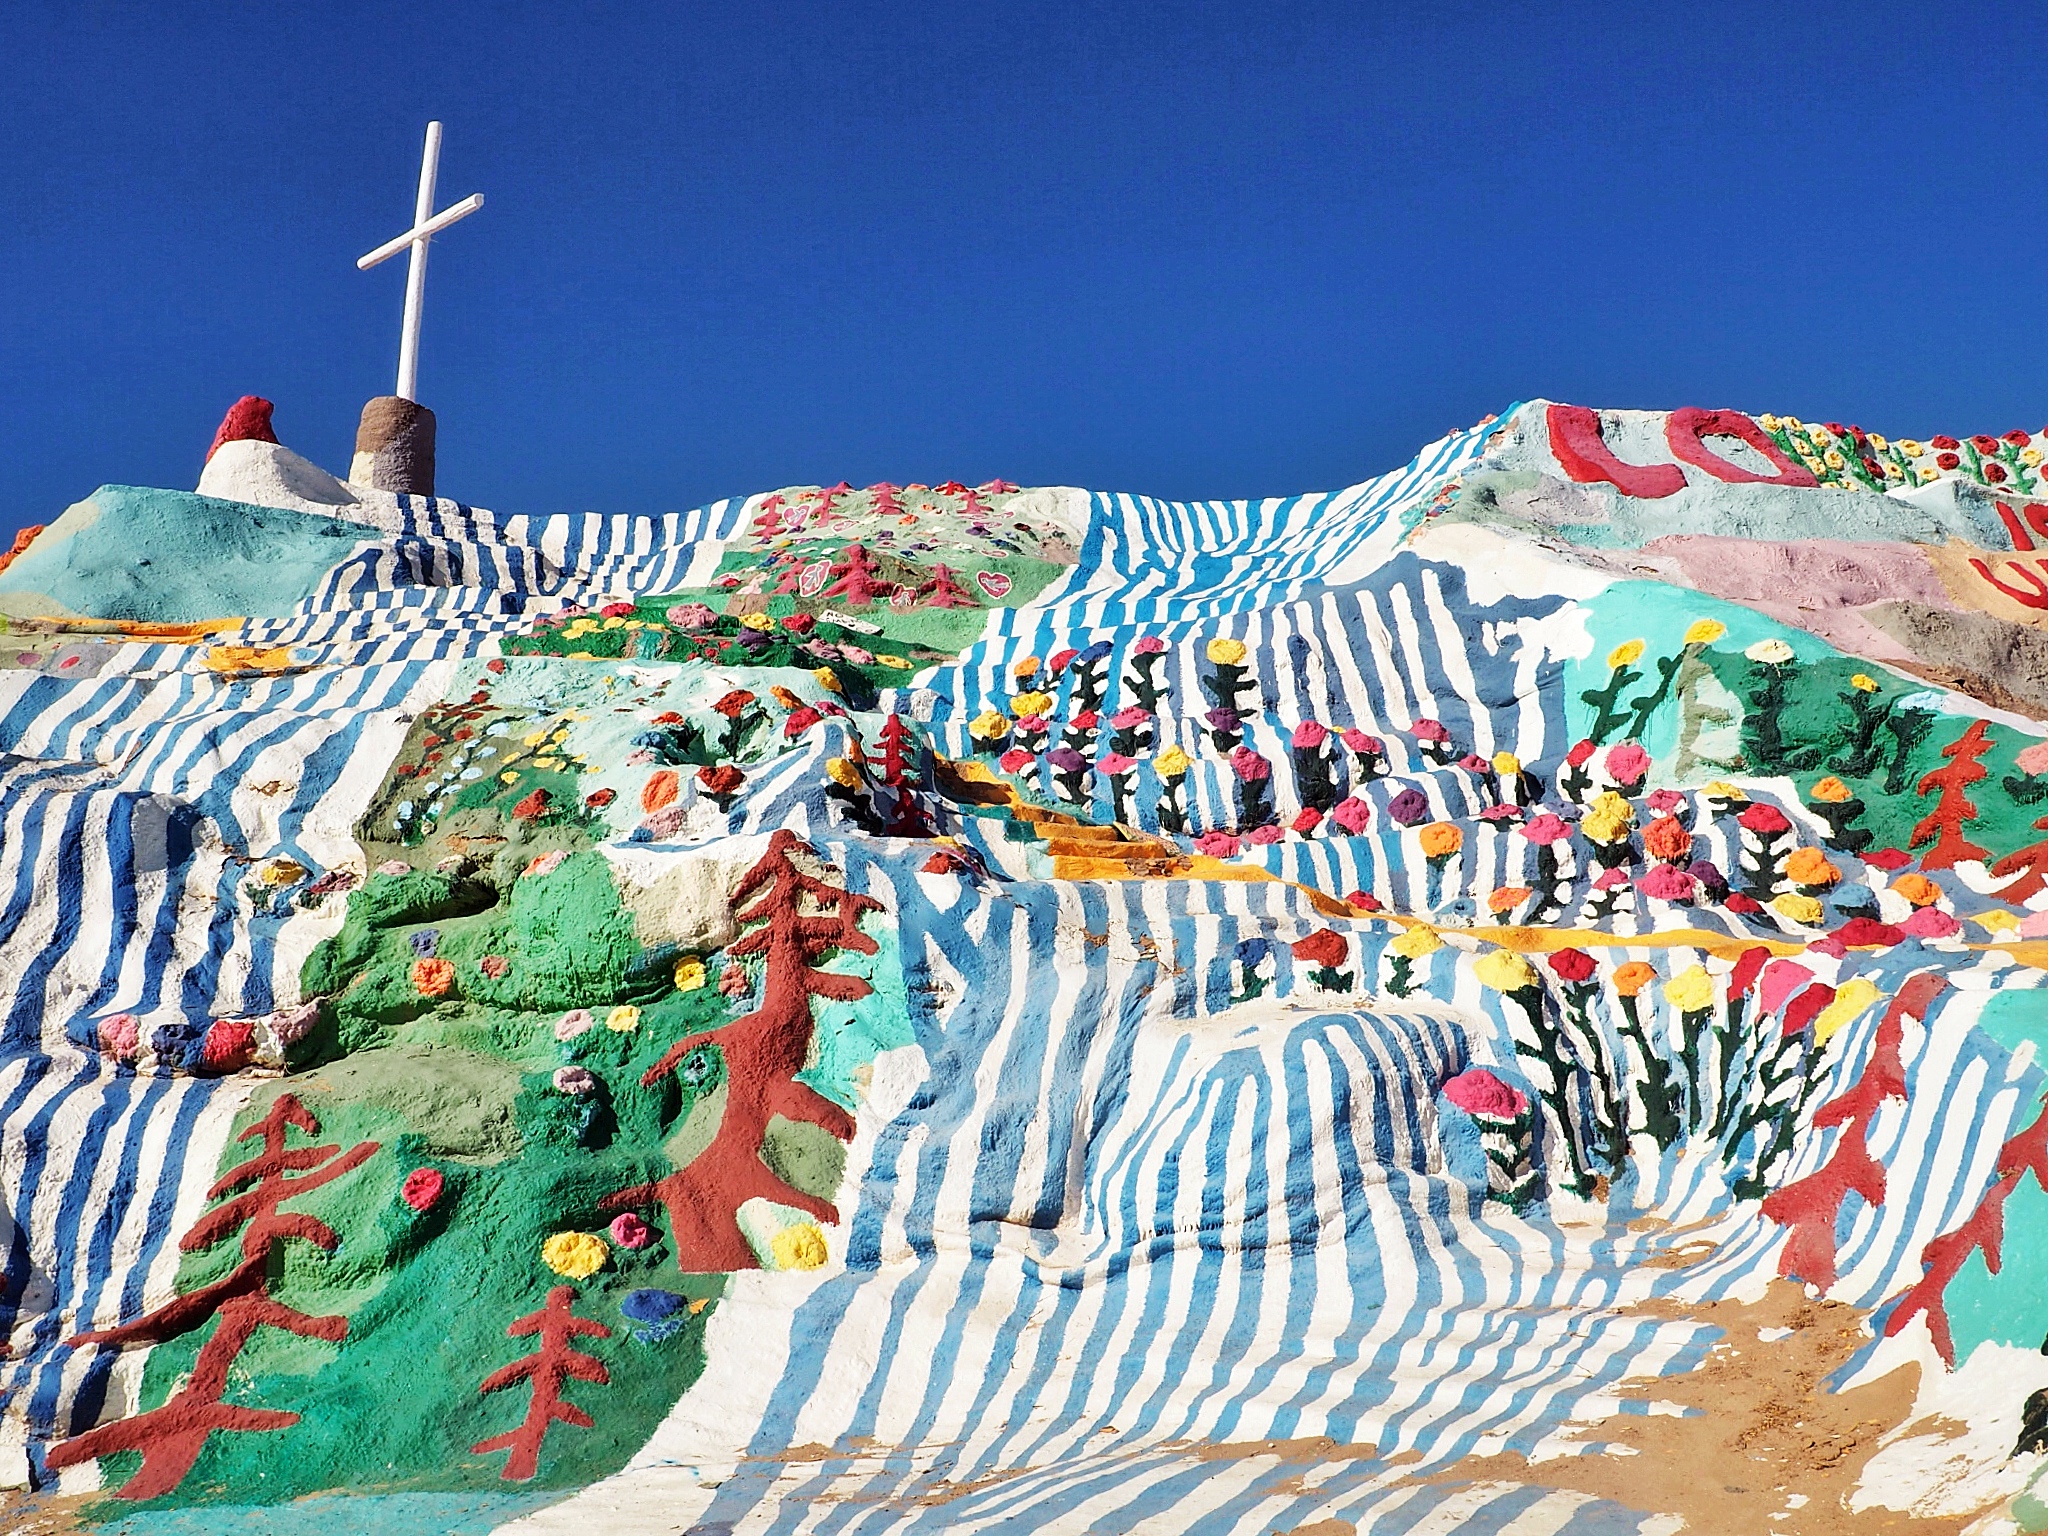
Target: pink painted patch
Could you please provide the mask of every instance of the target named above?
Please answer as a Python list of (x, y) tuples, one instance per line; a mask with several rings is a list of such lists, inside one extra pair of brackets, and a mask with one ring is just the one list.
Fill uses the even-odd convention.
[(434, 1168), (422, 1167), (414, 1170), (406, 1176), (401, 1188), (401, 1199), (415, 1211), (425, 1212), (438, 1201), (444, 1189), (444, 1176)]
[(977, 583), (984, 593), (993, 601), (1001, 601), (1011, 591), (1012, 579), (1003, 572), (985, 571), (976, 574)]
[(1810, 969), (1788, 959), (1775, 959), (1764, 969), (1758, 987), (1758, 1001), (1760, 1009), (1767, 1014), (1773, 1012), (1800, 987), (1811, 981), (1813, 974)]
[(1926, 939), (1950, 938), (1961, 931), (1963, 925), (1955, 917), (1931, 906), (1918, 909), (1899, 926), (1906, 935)]
[(653, 1237), (652, 1229), (640, 1216), (627, 1211), (614, 1218), (609, 1229), (614, 1241), (625, 1249), (636, 1250), (646, 1247)]
[(1528, 1101), (1525, 1095), (1486, 1070), (1475, 1068), (1454, 1076), (1444, 1083), (1442, 1091), (1447, 1100), (1468, 1113), (1498, 1120), (1514, 1120), (1527, 1112)]
[(2048, 911), (2032, 912), (2020, 922), (2017, 931), (2018, 936), (2025, 939), (2033, 939), (2048, 938)]

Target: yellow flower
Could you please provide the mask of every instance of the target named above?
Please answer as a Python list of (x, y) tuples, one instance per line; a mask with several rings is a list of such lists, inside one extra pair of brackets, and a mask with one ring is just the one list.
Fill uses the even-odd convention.
[(1607, 665), (1612, 669), (1618, 669), (1631, 665), (1643, 655), (1645, 648), (1645, 642), (1638, 638), (1627, 641), (1613, 649), (1607, 657)]
[(770, 1242), (771, 1253), (778, 1268), (785, 1270), (814, 1270), (827, 1263), (828, 1253), (822, 1232), (816, 1224), (802, 1221), (775, 1233)]
[(1987, 933), (1995, 935), (2017, 929), (2021, 920), (2014, 912), (2005, 908), (1993, 908), (1980, 915), (1975, 916), (1973, 920), (1985, 929)]
[(544, 1241), (541, 1250), (542, 1261), (555, 1273), (569, 1279), (582, 1280), (602, 1269), (610, 1256), (608, 1246), (595, 1235), (579, 1231), (557, 1232)]
[(1801, 430), (1805, 424), (1796, 416), (1786, 415), (1779, 418), (1782, 425), (1786, 428), (1793, 431)]
[(1918, 477), (1924, 483), (1930, 483), (1938, 479), (1938, 472), (1934, 466), (1923, 466), (1918, 469)]
[(755, 612), (742, 615), (740, 621), (742, 625), (753, 630), (765, 632), (774, 629), (774, 621), (764, 612)]
[(693, 956), (686, 956), (676, 962), (673, 975), (675, 989), (682, 991), (690, 991), (700, 989), (706, 984), (707, 974), (702, 960)]
[(1420, 844), (1425, 855), (1431, 858), (1447, 857), (1459, 851), (1462, 846), (1462, 832), (1456, 825), (1444, 822), (1436, 822), (1424, 827), (1420, 833)]
[(2021, 452), (2019, 456), (2021, 462), (2031, 467), (2040, 464), (2043, 456), (2041, 450), (2030, 447)]
[(1806, 426), (1805, 430), (1807, 435), (1813, 442), (1823, 445), (1830, 444), (1835, 441), (1834, 436), (1823, 426), (1814, 424)]
[(831, 668), (822, 666), (813, 670), (812, 675), (821, 687), (830, 692), (843, 694), (843, 688), (837, 675)]
[(1435, 929), (1426, 924), (1417, 924), (1410, 927), (1389, 943), (1389, 953), (1411, 960), (1418, 960), (1431, 954), (1443, 947), (1443, 942)]
[(1757, 419), (1766, 432), (1779, 430), (1780, 425), (1780, 418), (1769, 412), (1763, 414)]
[(1219, 665), (1237, 665), (1245, 659), (1247, 648), (1242, 641), (1226, 638), (1210, 640), (1206, 648), (1207, 659)]
[(1820, 458), (1814, 454), (1803, 453), (1799, 456), (1809, 471), (1818, 475), (1826, 469)]
[(782, 708), (793, 711), (804, 706), (804, 701), (790, 690), (779, 685), (771, 685), (769, 691), (771, 696)]
[(1897, 446), (1901, 453), (1910, 458), (1917, 458), (1923, 455), (1925, 451), (1923, 444), (1917, 440), (1909, 439), (1902, 439), (1897, 442)]
[(519, 777), (517, 772), (508, 770), (499, 775), (500, 781), (506, 784), (512, 784), (517, 782)]
[(1766, 664), (1781, 664), (1792, 660), (1794, 656), (1793, 648), (1782, 638), (1772, 637), (1754, 643), (1744, 651), (1747, 658), (1756, 662)]
[(970, 734), (980, 740), (993, 742), (1001, 740), (1008, 736), (1010, 729), (1010, 720), (995, 709), (986, 709), (969, 722)]
[(1821, 922), (1823, 914), (1821, 903), (1815, 898), (1795, 893), (1784, 893), (1773, 898), (1769, 906), (1790, 921), (1805, 926), (1816, 926)]
[(1873, 448), (1880, 452), (1885, 451), (1889, 446), (1888, 440), (1880, 434), (1874, 433), (1869, 433), (1866, 438)]
[(1832, 469), (1841, 469), (1845, 467), (1845, 460), (1839, 451), (1830, 448), (1823, 456), (1825, 463)]
[(898, 670), (909, 670), (912, 664), (904, 657), (891, 653), (876, 653), (875, 659), (879, 664)]
[(1493, 949), (1478, 958), (1474, 965), (1474, 972), (1483, 985), (1506, 994), (1537, 985), (1537, 974), (1527, 960), (1513, 950)]
[(523, 745), (529, 747), (538, 747), (548, 740), (548, 731), (544, 728), (526, 735), (523, 739)]
[(1595, 842), (1614, 843), (1627, 836), (1634, 823), (1633, 811), (1627, 801), (1610, 789), (1596, 797), (1580, 823), (1581, 833)]
[(1834, 999), (1813, 1021), (1815, 1041), (1823, 1044), (1837, 1031), (1885, 995), (1869, 980), (1859, 977), (1844, 983), (1837, 992)]
[(1047, 694), (1041, 691), (1030, 691), (1017, 694), (1010, 701), (1011, 714), (1020, 719), (1033, 716), (1045, 717), (1054, 707), (1054, 700)]
[(1840, 778), (1830, 775), (1817, 782), (1810, 791), (1808, 798), (1812, 801), (1822, 803), (1838, 803), (1851, 799), (1853, 792)]
[(1688, 646), (1713, 644), (1726, 634), (1726, 625), (1715, 619), (1703, 618), (1694, 621), (1683, 634), (1683, 643)]
[(1876, 680), (1868, 675), (1860, 672), (1850, 678), (1851, 686), (1859, 691), (1867, 693), (1876, 691), (1878, 684)]
[(1164, 777), (1174, 777), (1186, 773), (1191, 765), (1191, 761), (1186, 752), (1177, 744), (1169, 747), (1157, 756), (1154, 762), (1155, 772)]
[(845, 788), (854, 789), (861, 787), (862, 780), (859, 771), (851, 761), (844, 757), (835, 757), (827, 761), (826, 772), (829, 779)]
[(601, 628), (605, 630), (616, 630), (624, 627), (625, 621), (623, 617), (615, 616), (603, 620)]
[(639, 1021), (639, 1010), (637, 1006), (625, 1004), (614, 1006), (609, 1012), (605, 1021), (607, 1029), (618, 1032), (631, 1032), (637, 1028)]
[(1506, 751), (1499, 751), (1491, 758), (1491, 765), (1495, 773), (1503, 777), (1509, 777), (1520, 773), (1522, 769), (1522, 762), (1514, 753)]
[(1714, 988), (1712, 978), (1703, 966), (1697, 964), (1679, 973), (1666, 983), (1663, 989), (1666, 999), (1681, 1012), (1691, 1012), (1711, 1007), (1714, 1000)]

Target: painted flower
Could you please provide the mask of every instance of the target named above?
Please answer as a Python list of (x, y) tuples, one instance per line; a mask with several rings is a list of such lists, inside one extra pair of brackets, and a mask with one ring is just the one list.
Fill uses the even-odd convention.
[(2031, 776), (2048, 774), (2048, 741), (2041, 741), (2023, 749), (2016, 755), (2015, 764), (2021, 773)]
[(1522, 836), (1531, 842), (1540, 845), (1554, 844), (1569, 839), (1572, 830), (1571, 825), (1553, 813), (1543, 812), (1529, 819), (1517, 829)]
[(1356, 836), (1364, 833), (1370, 821), (1371, 807), (1368, 802), (1356, 796), (1351, 796), (1338, 803), (1332, 812), (1332, 818), (1346, 834)]
[(1348, 941), (1332, 929), (1324, 928), (1291, 943), (1290, 948), (1296, 958), (1315, 965), (1332, 969), (1349, 961), (1350, 950)]
[(1242, 781), (1248, 783), (1262, 782), (1270, 777), (1272, 765), (1269, 760), (1245, 746), (1239, 746), (1230, 753), (1229, 763), (1236, 776)]
[(1209, 661), (1218, 665), (1234, 666), (1243, 662), (1248, 650), (1242, 641), (1229, 638), (1217, 638), (1208, 642), (1205, 653)]
[(1155, 635), (1146, 635), (1135, 641), (1131, 649), (1132, 655), (1156, 655), (1165, 652), (1167, 648), (1166, 641)]
[(1385, 744), (1382, 739), (1364, 732), (1354, 727), (1341, 730), (1340, 737), (1347, 749), (1362, 756), (1373, 756), (1385, 754)]
[(1510, 778), (1521, 773), (1523, 765), (1519, 757), (1511, 752), (1503, 750), (1495, 753), (1490, 762), (1491, 769), (1497, 775), (1503, 778)]
[(1454, 824), (1446, 822), (1436, 822), (1423, 827), (1419, 835), (1421, 847), (1428, 858), (1447, 858), (1461, 849), (1463, 844), (1462, 830)]
[(1549, 967), (1560, 980), (1570, 983), (1582, 983), (1591, 979), (1597, 972), (1597, 963), (1591, 955), (1582, 950), (1568, 947), (1551, 954), (1547, 961)]
[(1291, 735), (1291, 746), (1301, 749), (1312, 750), (1320, 747), (1330, 734), (1328, 728), (1315, 720), (1304, 720), (1295, 727)]
[(640, 1216), (631, 1212), (621, 1212), (611, 1223), (609, 1229), (613, 1241), (623, 1248), (629, 1250), (645, 1249), (653, 1238), (653, 1230)]
[(1110, 716), (1109, 724), (1114, 729), (1120, 731), (1135, 730), (1153, 719), (1152, 713), (1144, 708), (1134, 705), (1118, 710)]
[(1580, 739), (1566, 754), (1565, 763), (1572, 768), (1583, 768), (1591, 759), (1597, 749), (1595, 743), (1590, 739)]
[(1816, 926), (1822, 921), (1823, 911), (1821, 903), (1815, 898), (1797, 893), (1789, 892), (1774, 896), (1769, 904), (1772, 909), (1793, 923), (1805, 926)]
[(1790, 821), (1778, 810), (1766, 802), (1757, 802), (1748, 806), (1737, 819), (1740, 826), (1745, 830), (1763, 838), (1774, 837), (1790, 829)]
[(1693, 875), (1672, 863), (1658, 863), (1637, 880), (1636, 885), (1645, 895), (1658, 900), (1676, 903), (1690, 902), (1694, 898), (1697, 883)]
[(1822, 888), (1834, 886), (1842, 879), (1841, 872), (1819, 848), (1807, 846), (1796, 849), (1787, 859), (1785, 874), (1795, 885)]
[(1430, 806), (1426, 795), (1418, 789), (1410, 788), (1401, 791), (1392, 798), (1387, 807), (1387, 814), (1398, 826), (1409, 827), (1421, 824), (1430, 815)]
[(628, 1004), (621, 1004), (612, 1008), (607, 1015), (605, 1025), (607, 1029), (616, 1032), (631, 1032), (637, 1029), (640, 1017), (639, 1007)]
[(535, 821), (543, 819), (549, 814), (551, 797), (546, 788), (537, 788), (514, 805), (511, 814), (516, 819), (524, 821)]
[(544, 1264), (558, 1275), (575, 1280), (586, 1279), (604, 1267), (610, 1257), (606, 1243), (594, 1235), (577, 1231), (566, 1231), (553, 1234), (542, 1244), (541, 1257)]
[(400, 1197), (405, 1204), (416, 1212), (425, 1212), (436, 1204), (444, 1191), (445, 1179), (441, 1171), (428, 1167), (417, 1167), (407, 1174), (401, 1185)]
[(1612, 791), (1605, 791), (1595, 798), (1580, 824), (1580, 829), (1585, 836), (1595, 842), (1609, 844), (1620, 842), (1628, 836), (1634, 824), (1633, 810), (1626, 800)]
[(552, 1076), (552, 1084), (556, 1091), (574, 1097), (586, 1096), (596, 1091), (600, 1083), (595, 1075), (581, 1066), (567, 1065), (556, 1069)]
[(968, 727), (970, 734), (977, 739), (986, 742), (994, 742), (1002, 740), (1008, 736), (1011, 726), (1008, 718), (996, 710), (986, 709), (971, 720)]
[(455, 968), (448, 960), (435, 957), (416, 959), (411, 968), (411, 982), (422, 996), (441, 997), (449, 991), (455, 979)]
[(1944, 451), (1938, 454), (1936, 460), (1937, 466), (1943, 471), (1951, 471), (1960, 467), (1961, 461), (1959, 455), (1953, 452)]
[(764, 634), (775, 629), (775, 622), (766, 612), (750, 612), (740, 616), (740, 624), (750, 631)]
[(857, 789), (862, 787), (863, 781), (859, 768), (848, 758), (841, 756), (829, 758), (825, 768), (826, 776), (831, 782), (847, 789)]
[(1782, 638), (1771, 637), (1758, 641), (1746, 648), (1744, 654), (1749, 659), (1760, 664), (1777, 665), (1791, 661), (1794, 657), (1793, 648)]
[(1916, 872), (1909, 872), (1892, 881), (1890, 888), (1917, 908), (1935, 905), (1941, 898), (1941, 888), (1927, 876)]
[(1020, 718), (1033, 716), (1042, 717), (1050, 714), (1055, 702), (1051, 696), (1041, 691), (1033, 690), (1014, 695), (1010, 700), (1010, 710), (1013, 715)]
[(1711, 1007), (1714, 1001), (1715, 992), (1712, 978), (1702, 965), (1695, 964), (1671, 978), (1662, 989), (1666, 999), (1681, 1012), (1692, 1012)]
[(1487, 901), (1489, 911), (1497, 916), (1507, 914), (1533, 896), (1533, 891), (1528, 887), (1510, 886), (1496, 889), (1489, 894)]
[(713, 710), (729, 719), (736, 719), (747, 707), (756, 703), (758, 698), (752, 693), (743, 689), (734, 689), (723, 695), (711, 706)]
[(1015, 775), (1025, 772), (1036, 760), (1035, 754), (1022, 748), (1012, 748), (1003, 753), (998, 760), (998, 766), (1005, 773)]
[(688, 631), (698, 631), (712, 627), (716, 621), (716, 613), (707, 605), (695, 601), (671, 606), (666, 610), (665, 617), (669, 625)]
[(691, 991), (703, 988), (707, 983), (707, 971), (702, 960), (694, 956), (684, 956), (676, 962), (673, 971), (673, 984), (677, 991)]
[(1185, 751), (1177, 744), (1169, 747), (1154, 760), (1155, 771), (1162, 777), (1172, 778), (1185, 774), (1191, 765), (1191, 761)]
[(1711, 645), (1727, 634), (1726, 624), (1714, 619), (1704, 618), (1693, 621), (1683, 634), (1682, 643), (1688, 646), (1698, 646)]
[(1270, 845), (1282, 841), (1284, 834), (1278, 825), (1268, 824), (1254, 829), (1247, 834), (1246, 840), (1250, 845), (1261, 846)]
[(1443, 947), (1443, 941), (1435, 929), (1427, 924), (1418, 923), (1407, 928), (1388, 945), (1389, 952), (1412, 961), (1427, 957)]
[(1237, 837), (1225, 831), (1213, 830), (1202, 834), (1195, 839), (1195, 849), (1202, 855), (1214, 858), (1228, 858), (1237, 854), (1240, 845)]
[(1137, 766), (1137, 760), (1125, 754), (1110, 752), (1098, 759), (1098, 766), (1101, 771), (1112, 776), (1117, 776), (1131, 773)]
[(1829, 775), (1816, 782), (1809, 792), (1808, 799), (1820, 803), (1839, 803), (1852, 798), (1853, 792), (1839, 777)]
[(1646, 648), (1644, 640), (1637, 638), (1625, 642), (1615, 647), (1607, 656), (1607, 664), (1610, 669), (1620, 669), (1631, 665), (1640, 659)]
[(1647, 775), (1651, 762), (1649, 755), (1638, 743), (1628, 742), (1612, 747), (1606, 755), (1606, 767), (1609, 775), (1618, 785), (1633, 785), (1638, 783)]
[(679, 792), (679, 777), (673, 769), (664, 768), (651, 775), (643, 786), (640, 799), (643, 811), (652, 814), (675, 802)]
[(799, 1222), (777, 1232), (770, 1240), (771, 1255), (780, 1270), (812, 1270), (824, 1266), (829, 1257), (824, 1235), (818, 1226), (810, 1222)]
[(1511, 950), (1495, 948), (1480, 956), (1474, 963), (1474, 973), (1483, 985), (1504, 993), (1512, 993), (1538, 984), (1538, 974), (1523, 956)]
[(554, 1034), (558, 1041), (566, 1042), (575, 1039), (594, 1027), (595, 1019), (588, 1009), (577, 1008), (567, 1011), (554, 1025)]
[(1652, 857), (1673, 862), (1686, 858), (1690, 852), (1693, 840), (1687, 829), (1674, 816), (1664, 815), (1651, 822), (1644, 832), (1644, 848)]
[(1305, 837), (1312, 835), (1323, 819), (1321, 812), (1311, 806), (1302, 808), (1290, 824), (1293, 830)]
[(97, 1027), (97, 1034), (101, 1050), (122, 1060), (134, 1060), (139, 1048), (139, 1021), (134, 1014), (123, 1012), (100, 1021)]
[(713, 767), (699, 768), (696, 778), (699, 785), (707, 794), (714, 796), (732, 795), (741, 787), (745, 778), (744, 771), (732, 763)]
[(1487, 773), (1489, 767), (1488, 760), (1475, 753), (1468, 753), (1458, 760), (1457, 766), (1470, 773), (1479, 774)]
[(1611, 980), (1618, 994), (1625, 997), (1637, 996), (1655, 979), (1657, 974), (1653, 966), (1644, 961), (1629, 961), (1616, 968)]
[(1942, 939), (1952, 937), (1961, 932), (1962, 923), (1952, 915), (1930, 906), (1917, 909), (1900, 926), (1903, 933), (1912, 937), (1924, 939)]
[(1450, 738), (1448, 729), (1439, 721), (1429, 718), (1423, 718), (1414, 722), (1410, 732), (1418, 741), (1432, 743), (1447, 743)]

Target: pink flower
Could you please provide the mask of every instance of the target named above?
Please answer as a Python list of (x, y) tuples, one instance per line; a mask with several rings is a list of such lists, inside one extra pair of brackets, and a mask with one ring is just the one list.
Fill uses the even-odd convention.
[(1528, 1100), (1521, 1092), (1484, 1069), (1474, 1068), (1454, 1076), (1444, 1083), (1442, 1093), (1448, 1101), (1468, 1114), (1498, 1121), (1514, 1121), (1527, 1112)]
[(623, 1212), (614, 1218), (609, 1229), (613, 1239), (619, 1246), (631, 1250), (637, 1250), (646, 1247), (653, 1237), (652, 1229), (642, 1218), (631, 1212)]
[(1653, 812), (1659, 815), (1670, 813), (1683, 803), (1684, 797), (1678, 792), (1669, 788), (1660, 788), (1646, 797), (1646, 805)]
[(1246, 746), (1239, 746), (1231, 752), (1229, 760), (1232, 770), (1240, 780), (1249, 783), (1264, 781), (1271, 775), (1271, 763), (1266, 759)]
[(411, 1171), (403, 1181), (400, 1193), (405, 1204), (418, 1212), (426, 1212), (438, 1201), (444, 1190), (445, 1180), (441, 1171), (428, 1167), (420, 1167)]
[(1638, 743), (1628, 742), (1610, 749), (1605, 759), (1608, 775), (1619, 785), (1629, 785), (1640, 782), (1647, 774), (1651, 761), (1648, 753)]
[(1332, 813), (1332, 817), (1341, 829), (1349, 835), (1362, 835), (1366, 829), (1371, 819), (1371, 807), (1368, 802), (1353, 795), (1338, 803)]
[(1447, 742), (1450, 738), (1447, 728), (1440, 722), (1433, 719), (1425, 718), (1414, 722), (1411, 728), (1411, 734), (1419, 741), (1437, 743)]
[(1154, 635), (1148, 635), (1139, 638), (1133, 645), (1131, 649), (1133, 655), (1153, 655), (1165, 652), (1167, 648), (1166, 641)]
[(139, 1022), (135, 1015), (128, 1013), (119, 1013), (99, 1022), (97, 1033), (101, 1050), (121, 1060), (133, 1061), (138, 1051), (139, 1041)]
[(1196, 850), (1203, 855), (1216, 858), (1230, 858), (1239, 852), (1239, 841), (1233, 834), (1218, 830), (1201, 834), (1195, 841)]
[(1015, 775), (1023, 772), (1035, 762), (1035, 754), (1020, 748), (1013, 748), (1003, 753), (998, 760), (999, 766), (1003, 772)]
[(1254, 829), (1249, 835), (1247, 840), (1251, 845), (1264, 846), (1281, 842), (1284, 836), (1282, 829), (1275, 825), (1266, 825)]
[(1465, 771), (1476, 774), (1483, 774), (1490, 771), (1490, 765), (1487, 759), (1475, 753), (1469, 753), (1459, 759), (1457, 766)]
[(1636, 883), (1646, 896), (1670, 902), (1689, 902), (1694, 898), (1696, 882), (1693, 876), (1671, 864), (1658, 864), (1640, 878)]
[(1382, 739), (1368, 734), (1356, 728), (1346, 728), (1340, 734), (1344, 745), (1353, 752), (1362, 756), (1382, 755), (1385, 751), (1385, 745)]
[(1531, 818), (1518, 829), (1521, 835), (1533, 843), (1544, 845), (1556, 843), (1568, 839), (1572, 831), (1571, 826), (1553, 813), (1545, 812)]
[(1133, 730), (1150, 721), (1153, 717), (1151, 712), (1137, 706), (1129, 706), (1114, 713), (1110, 718), (1110, 726), (1119, 731)]
[(1291, 738), (1291, 746), (1301, 749), (1312, 749), (1319, 748), (1330, 734), (1329, 730), (1319, 722), (1312, 720), (1304, 720), (1294, 728)]
[(1114, 776), (1130, 773), (1138, 765), (1134, 758), (1121, 753), (1111, 752), (1098, 759), (1098, 765), (1101, 771)]
[(1480, 814), (1482, 819), (1497, 822), (1518, 820), (1524, 813), (1524, 807), (1511, 803), (1501, 803), (1486, 808)]
[(1899, 926), (1905, 934), (1921, 939), (1938, 939), (1950, 937), (1962, 931), (1962, 924), (1957, 918), (1932, 906), (1917, 909)]
[(1594, 882), (1594, 888), (1601, 890), (1612, 890), (1629, 886), (1629, 876), (1622, 868), (1607, 868)]

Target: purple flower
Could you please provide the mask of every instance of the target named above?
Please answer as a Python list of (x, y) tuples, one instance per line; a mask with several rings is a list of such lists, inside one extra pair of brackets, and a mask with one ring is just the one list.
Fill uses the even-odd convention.
[(1387, 808), (1387, 814), (1396, 824), (1406, 827), (1418, 825), (1430, 817), (1430, 808), (1427, 796), (1419, 790), (1411, 788), (1402, 791), (1393, 797)]
[(1712, 899), (1719, 900), (1728, 891), (1728, 884), (1724, 875), (1712, 861), (1700, 859), (1689, 864), (1687, 871), (1705, 890)]
[(1074, 748), (1062, 746), (1053, 750), (1046, 755), (1047, 762), (1059, 773), (1070, 774), (1086, 772), (1089, 766), (1086, 758)]
[(1240, 717), (1235, 710), (1227, 708), (1218, 708), (1208, 711), (1204, 718), (1213, 731), (1224, 733), (1236, 732), (1241, 726)]

